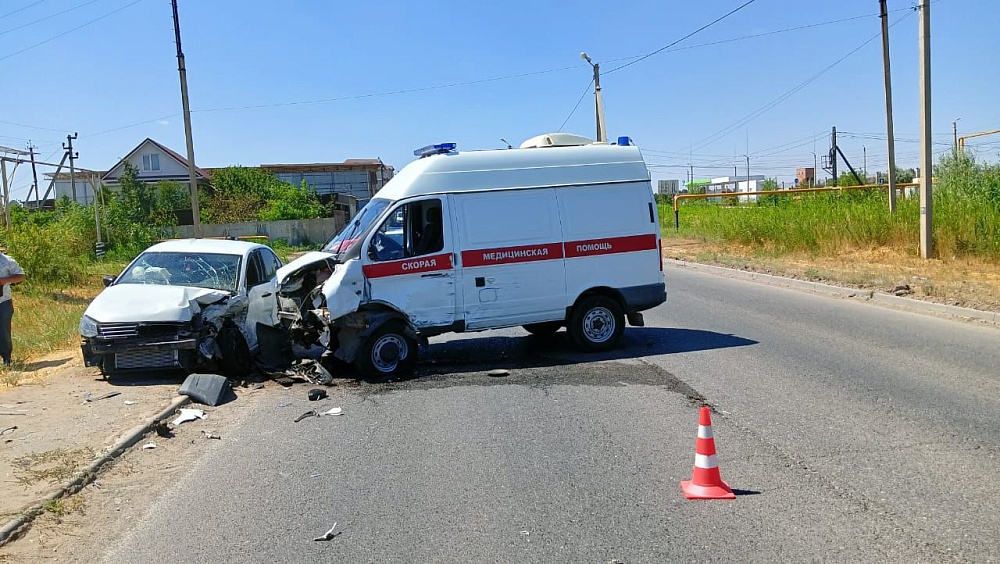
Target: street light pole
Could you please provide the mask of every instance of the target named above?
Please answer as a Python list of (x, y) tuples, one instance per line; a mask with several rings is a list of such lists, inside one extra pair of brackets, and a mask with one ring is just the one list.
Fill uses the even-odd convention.
[(597, 129), (597, 141), (606, 143), (607, 139), (604, 115), (604, 108), (600, 82), (599, 63), (593, 63), (591, 59), (585, 52), (581, 52), (581, 58), (591, 65), (594, 73), (595, 95), (595, 105)]
[(185, 58), (182, 49), (178, 13), (177, 0), (171, 0), (179, 73), (186, 141), (187, 156), (189, 168), (189, 187), (192, 209), (194, 238), (200, 238), (202, 234), (200, 218), (200, 211), (193, 140), (186, 74)]

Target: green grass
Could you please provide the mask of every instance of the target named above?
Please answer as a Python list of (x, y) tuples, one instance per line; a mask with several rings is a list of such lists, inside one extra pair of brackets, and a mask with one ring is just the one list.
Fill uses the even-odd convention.
[[(852, 191), (770, 197), (759, 202), (728, 206), (702, 201), (682, 200), (680, 206), (680, 230), (674, 230), (672, 205), (661, 205), (665, 237), (695, 238), (708, 242), (734, 243), (752, 248), (759, 254), (776, 256), (803, 252), (815, 255), (833, 256), (845, 251), (889, 247), (910, 254), (918, 254), (919, 220), (919, 202), (917, 196), (897, 199), (897, 212), (890, 215), (885, 191)], [(978, 165), (968, 159), (945, 158), (936, 171), (932, 211), (934, 246), (937, 256), (950, 258), (973, 257), (989, 260), (1000, 260), (1000, 165)]]

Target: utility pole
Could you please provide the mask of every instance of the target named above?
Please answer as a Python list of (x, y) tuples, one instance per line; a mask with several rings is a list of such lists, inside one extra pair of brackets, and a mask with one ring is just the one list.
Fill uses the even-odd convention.
[(837, 153), (838, 149), (837, 144), (837, 134), (836, 127), (832, 126), (831, 141), (830, 159), (832, 170), (832, 174), (834, 182), (834, 186), (839, 186), (839, 179), (837, 167)]
[(957, 121), (962, 118), (957, 118), (953, 123), (953, 149), (954, 155), (957, 159), (959, 151), (957, 129)]
[(4, 226), (9, 228), (10, 224), (9, 217), (9, 191), (6, 167), (6, 158), (0, 156), (0, 177), (2, 177), (2, 194), (4, 209)]
[(749, 155), (745, 155), (746, 159), (747, 171), (747, 192), (751, 191), (750, 186), (750, 159)]
[(185, 58), (182, 50), (178, 11), (177, 0), (171, 0), (179, 74), (184, 119), (187, 150), (187, 157), (189, 168), (190, 193), (193, 221), (193, 229), (195, 238), (202, 237), (200, 218), (200, 214), (194, 150), (189, 103), (186, 75)]
[(77, 198), (75, 179), (75, 169), (74, 160), (79, 157), (78, 153), (74, 153), (72, 141), (77, 138), (77, 132), (71, 135), (67, 135), (67, 143), (63, 145), (63, 149), (66, 150), (70, 165), (70, 172), (71, 186), (73, 201), (76, 202)]
[(866, 184), (868, 180), (867, 171), (867, 159), (866, 146), (863, 145), (863, 168), (864, 180)]
[[(35, 159), (34, 158), (33, 145), (29, 142), (28, 146), (31, 164), (33, 179), (33, 185), (32, 189), (34, 190), (36, 202), (39, 194), (39, 191)], [(25, 201), (26, 203), (30, 198), (31, 194), (31, 190), (29, 189), (28, 195)]]
[(882, 36), (883, 56), (884, 75), (886, 106), (888, 163), (888, 198), (889, 212), (894, 214), (896, 206), (896, 171), (894, 147), (894, 138), (892, 108), (892, 98), (889, 47), (888, 26), (886, 0), (879, 0)]
[(597, 128), (597, 142), (607, 143), (607, 135), (604, 116), (604, 108), (600, 82), (599, 63), (593, 63), (591, 59), (585, 52), (581, 52), (581, 58), (591, 65), (594, 73), (595, 95), (595, 105)]
[(919, 47), (920, 61), (919, 68), (921, 107), (920, 117), (921, 125), (921, 173), (920, 196), (920, 251), (922, 259), (933, 257), (932, 207), (932, 185), (933, 163), (932, 142), (931, 81), (930, 38), (930, 0), (919, 0), (918, 8), (919, 24)]
[(814, 150), (812, 153), (814, 158), (814, 163), (812, 179), (811, 184), (812, 187), (815, 187), (816, 177), (818, 171), (817, 166), (817, 155)]

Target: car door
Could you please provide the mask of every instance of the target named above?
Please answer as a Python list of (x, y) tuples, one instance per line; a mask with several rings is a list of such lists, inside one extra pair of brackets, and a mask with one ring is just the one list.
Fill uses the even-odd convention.
[(246, 276), (248, 307), (243, 334), (247, 336), (248, 344), (252, 350), (256, 348), (258, 343), (256, 327), (258, 323), (270, 326), (278, 325), (278, 318), (276, 270), (280, 267), (280, 260), (268, 249), (255, 249), (248, 257)]
[(388, 213), (383, 222), (369, 237), (361, 259), (369, 301), (384, 303), (404, 313), (415, 327), (424, 330), (451, 326), (455, 322), (456, 306), (456, 278), (453, 236), (447, 206), (447, 199), (440, 196), (407, 201)]

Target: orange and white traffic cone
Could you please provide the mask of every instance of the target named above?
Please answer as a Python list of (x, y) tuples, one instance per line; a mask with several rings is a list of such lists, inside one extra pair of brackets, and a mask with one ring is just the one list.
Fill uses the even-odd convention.
[(718, 467), (709, 407), (703, 406), (700, 411), (698, 436), (696, 442), (696, 452), (695, 463), (691, 481), (681, 481), (681, 489), (687, 499), (735, 499), (735, 495), (727, 483), (722, 480)]

